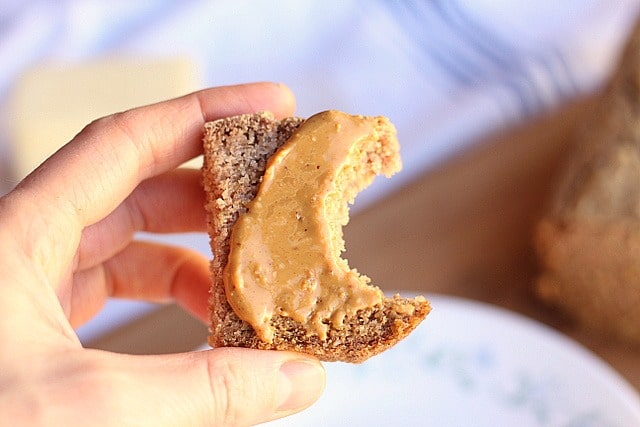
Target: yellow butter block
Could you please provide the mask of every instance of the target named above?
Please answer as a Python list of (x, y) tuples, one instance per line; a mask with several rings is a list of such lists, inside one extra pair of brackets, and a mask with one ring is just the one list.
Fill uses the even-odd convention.
[[(183, 95), (197, 89), (199, 85), (198, 71), (194, 62), (185, 58), (164, 59), (107, 59), (94, 62), (69, 65), (49, 65), (36, 68), (25, 73), (16, 84), (9, 113), (9, 138), (12, 144), (14, 173), (16, 180), (20, 180), (63, 145), (70, 140), (86, 125), (97, 118), (117, 112)], [(198, 167), (197, 159), (191, 166)]]

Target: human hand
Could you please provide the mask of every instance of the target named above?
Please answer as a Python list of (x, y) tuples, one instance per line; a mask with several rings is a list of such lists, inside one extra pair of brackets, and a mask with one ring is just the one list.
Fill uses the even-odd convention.
[(0, 201), (0, 325), (0, 424), (57, 426), (80, 425), (105, 426), (149, 425), (158, 426), (251, 425), (297, 412), (315, 401), (324, 387), (324, 372), (317, 360), (297, 353), (225, 348), (175, 355), (132, 356), (82, 348), (73, 329), (93, 316), (109, 296), (160, 301), (175, 300), (206, 323), (209, 280), (208, 259), (191, 250), (131, 240), (136, 231), (164, 232), (205, 231), (204, 196), (198, 171), (175, 169), (183, 162), (200, 154), (203, 122), (226, 116), (269, 109), (279, 116), (291, 115), (295, 104), (290, 90), (277, 84), (262, 83), (205, 90), (181, 98), (113, 115), (93, 122)]

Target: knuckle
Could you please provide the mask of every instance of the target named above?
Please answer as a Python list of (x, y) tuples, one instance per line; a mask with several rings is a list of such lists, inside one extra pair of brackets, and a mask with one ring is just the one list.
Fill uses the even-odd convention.
[(247, 384), (244, 380), (244, 376), (240, 367), (225, 358), (209, 358), (207, 365), (210, 390), (213, 402), (213, 410), (212, 419), (217, 420), (213, 425), (237, 426), (244, 425), (243, 421), (246, 417), (246, 408), (242, 406), (247, 402), (253, 401), (250, 396), (247, 396), (247, 392), (252, 386), (251, 382)]
[(116, 129), (128, 135), (131, 134), (130, 124), (131, 122), (131, 110), (119, 112), (95, 119), (85, 126), (81, 133), (86, 134), (100, 134), (108, 130)]

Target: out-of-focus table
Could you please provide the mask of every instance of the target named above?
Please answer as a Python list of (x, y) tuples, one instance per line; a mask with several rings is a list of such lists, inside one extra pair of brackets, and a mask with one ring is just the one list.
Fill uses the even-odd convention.
[[(566, 154), (572, 131), (594, 100), (588, 99), (572, 103), (546, 116), (487, 137), (468, 151), (427, 172), (411, 184), (354, 216), (344, 231), (350, 265), (365, 273), (384, 289), (397, 289), (453, 295), (482, 301), (515, 311), (542, 322), (568, 335), (598, 354), (640, 391), (640, 351), (593, 336), (579, 329), (561, 315), (538, 303), (530, 291), (537, 272), (536, 260), (531, 247), (531, 229), (542, 211), (561, 158)], [(130, 352), (150, 353), (189, 350), (206, 340), (206, 328), (173, 306), (168, 306), (89, 344), (94, 347)]]

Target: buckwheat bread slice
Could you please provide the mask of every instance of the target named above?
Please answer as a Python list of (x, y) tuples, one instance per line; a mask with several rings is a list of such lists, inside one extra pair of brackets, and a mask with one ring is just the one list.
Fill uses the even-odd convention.
[[(287, 317), (275, 315), (272, 322), (276, 332), (272, 343), (263, 342), (258, 338), (251, 325), (239, 318), (231, 307), (226, 298), (222, 272), (228, 260), (230, 235), (237, 218), (247, 210), (247, 206), (257, 193), (268, 160), (289, 138), (304, 120), (299, 118), (274, 119), (270, 112), (250, 115), (242, 115), (210, 122), (205, 124), (203, 180), (206, 196), (206, 206), (211, 247), (214, 257), (211, 263), (212, 281), (209, 305), (211, 318), (209, 344), (213, 347), (223, 347), (227, 346), (296, 351), (311, 354), (325, 361), (341, 361), (358, 363), (389, 348), (405, 337), (423, 320), (430, 310), (429, 303), (423, 298), (403, 298), (397, 295), (384, 299), (383, 304), (358, 311), (355, 315), (346, 319), (342, 329), (329, 328), (326, 340), (320, 340), (317, 335), (308, 335), (304, 326)], [(361, 159), (363, 163), (358, 167), (371, 168), (376, 163), (392, 161), (375, 152), (369, 152)]]

